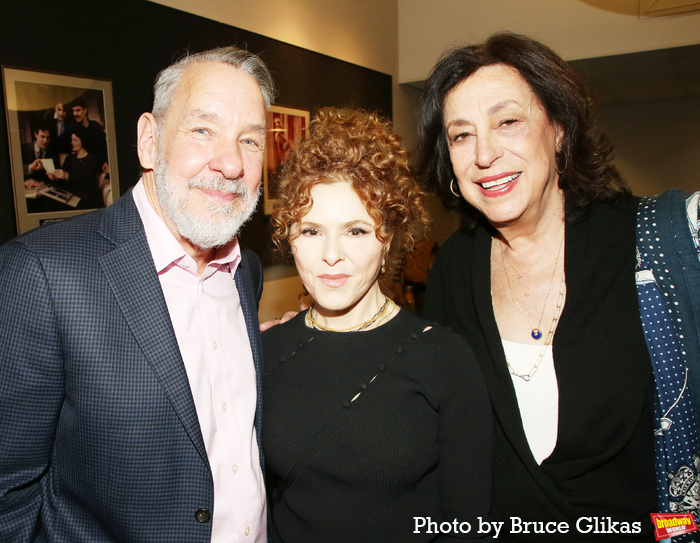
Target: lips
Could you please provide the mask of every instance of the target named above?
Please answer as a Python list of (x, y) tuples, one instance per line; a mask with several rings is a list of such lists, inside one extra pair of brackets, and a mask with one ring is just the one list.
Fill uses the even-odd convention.
[(341, 288), (347, 281), (350, 275), (342, 274), (325, 274), (317, 276), (318, 278), (324, 286), (331, 288)]
[(515, 173), (501, 174), (482, 178), (477, 183), (485, 195), (490, 196), (500, 196), (510, 191), (517, 182), (522, 172), (517, 172)]
[(234, 180), (224, 178), (221, 176), (205, 176), (201, 175), (191, 179), (188, 182), (188, 189), (198, 189), (211, 199), (218, 200), (225, 203), (229, 203), (240, 197), (244, 201), (248, 201), (248, 190), (240, 177)]
[(230, 192), (198, 187), (203, 193), (210, 198), (211, 198), (227, 202), (230, 202), (239, 197), (243, 196), (239, 194)]

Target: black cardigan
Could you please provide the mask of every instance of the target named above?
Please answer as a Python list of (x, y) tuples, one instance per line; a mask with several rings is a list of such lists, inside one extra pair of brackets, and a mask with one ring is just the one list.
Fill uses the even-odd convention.
[(428, 517), (438, 523), (456, 518), (471, 525), (471, 536), (477, 535), (477, 517), (487, 518), (489, 504), (492, 419), (485, 384), (471, 350), (460, 336), (438, 325), (424, 333), (427, 322), (403, 310), (389, 322), (373, 330), (346, 333), (311, 330), (304, 323), (305, 313), (262, 334), (266, 368), (264, 380), (263, 445), (268, 471), (269, 497), (278, 543), (353, 543), (435, 541), (439, 536), (425, 532), (414, 534), (415, 516)]
[[(572, 531), (559, 540), (590, 541), (593, 534), (580, 535), (574, 526), (579, 517), (611, 517), (614, 521), (641, 522), (642, 533), (635, 537), (653, 541), (649, 514), (656, 508), (653, 456), (653, 376), (640, 322), (635, 283), (635, 199), (617, 204), (593, 204), (584, 221), (566, 224), (565, 267), (567, 286), (566, 302), (552, 344), (559, 391), (559, 421), (556, 448), (541, 466), (536, 463), (525, 436), (490, 297), (490, 232), (483, 226), (471, 235), (458, 230), (441, 248), (427, 290), (424, 315), (454, 329), (467, 339), (481, 364), (493, 405), (495, 420), (492, 516), (509, 524), (512, 515), (530, 521), (567, 521)], [(604, 541), (626, 541), (625, 536), (605, 535)], [(534, 535), (532, 541), (547, 540), (543, 535)], [(498, 540), (509, 540), (505, 533)]]

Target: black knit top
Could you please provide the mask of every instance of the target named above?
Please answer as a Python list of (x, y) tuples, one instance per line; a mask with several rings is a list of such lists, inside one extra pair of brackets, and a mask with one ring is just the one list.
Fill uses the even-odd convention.
[(428, 322), (403, 310), (394, 319), (375, 329), (359, 332), (329, 332), (309, 329), (304, 322), (305, 313), (262, 334), (266, 367), (264, 382), (263, 445), (268, 473), (269, 499), (278, 540), (283, 543), (402, 542), (438, 540), (439, 534), (426, 533), (427, 527), (414, 535), (416, 517), (428, 517), (436, 523), (454, 519), (471, 524), (471, 536), (476, 532), (475, 523), (478, 516), (486, 517), (490, 497), (491, 412), (482, 376), (467, 342), (449, 330), (436, 325), (427, 330)]

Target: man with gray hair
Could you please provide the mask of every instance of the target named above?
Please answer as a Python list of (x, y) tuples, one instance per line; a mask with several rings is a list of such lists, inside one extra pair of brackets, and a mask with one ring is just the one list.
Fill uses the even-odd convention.
[(260, 438), (261, 403), (261, 357), (257, 307), (262, 288), (261, 267), (256, 255), (240, 246), (236, 234), (255, 209), (261, 183), (267, 109), (275, 93), (269, 71), (258, 57), (231, 46), (188, 56), (162, 71), (157, 78), (153, 113), (143, 113), (138, 122), (137, 150), (143, 173), (139, 182), (112, 206), (68, 221), (41, 227), (0, 246), (0, 541), (99, 542), (267, 542), (266, 506)]

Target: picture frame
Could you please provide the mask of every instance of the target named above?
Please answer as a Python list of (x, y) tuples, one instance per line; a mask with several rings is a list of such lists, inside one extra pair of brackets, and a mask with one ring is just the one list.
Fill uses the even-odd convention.
[(279, 170), (286, 156), (308, 134), (310, 118), (310, 111), (274, 105), (268, 109), (267, 116), (268, 131), (266, 137), (266, 141), (263, 172), (264, 210), (265, 215), (270, 215), (278, 198), (276, 183)]
[(14, 198), (18, 234), (23, 233), (47, 222), (59, 221), (95, 209), (109, 205), (119, 198), (119, 187), (112, 84), (109, 80), (38, 71), (8, 66), (2, 66)]

